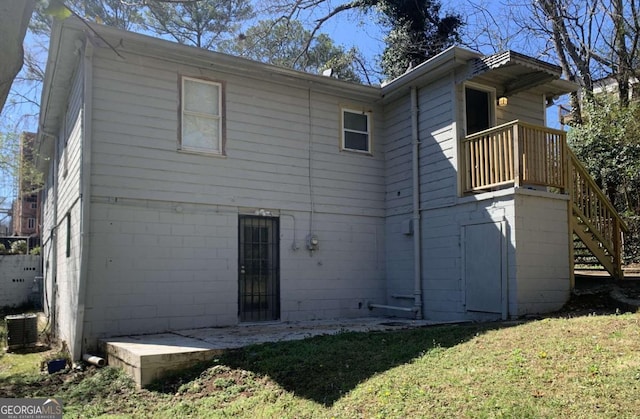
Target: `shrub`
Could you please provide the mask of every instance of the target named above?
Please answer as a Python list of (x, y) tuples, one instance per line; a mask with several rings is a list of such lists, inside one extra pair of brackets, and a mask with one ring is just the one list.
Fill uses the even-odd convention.
[(14, 254), (26, 254), (28, 246), (26, 241), (24, 240), (17, 240), (19, 241), (14, 241), (11, 245), (11, 253)]

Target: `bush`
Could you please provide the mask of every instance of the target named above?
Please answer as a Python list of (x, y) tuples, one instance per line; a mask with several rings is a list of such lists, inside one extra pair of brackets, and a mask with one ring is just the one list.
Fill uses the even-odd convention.
[(30, 255), (40, 255), (41, 253), (41, 248), (40, 246), (36, 246), (30, 250)]
[(629, 228), (629, 233), (626, 234), (624, 238), (624, 264), (635, 263), (640, 263), (640, 216), (636, 215), (623, 215), (622, 217)]
[(26, 254), (28, 246), (26, 240), (17, 240), (19, 241), (14, 241), (11, 245), (11, 253), (14, 254)]
[(6, 246), (2, 243), (0, 243), (0, 254), (5, 254), (7, 253)]

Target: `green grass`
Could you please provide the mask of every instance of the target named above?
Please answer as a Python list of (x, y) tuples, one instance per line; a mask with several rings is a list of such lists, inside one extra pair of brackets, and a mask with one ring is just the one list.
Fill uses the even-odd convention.
[[(36, 377), (35, 381), (22, 381), (23, 394), (41, 394), (47, 391), (65, 400), (65, 417), (135, 417), (172, 418), (183, 417), (312, 418), (499, 417), (579, 417), (640, 417), (640, 314), (618, 315), (547, 319), (520, 324), (513, 323), (446, 326), (380, 333), (347, 333), (298, 341), (259, 345), (229, 352), (218, 359), (157, 383), (149, 390), (135, 390), (130, 379), (119, 370), (108, 368), (75, 374)], [(5, 382), (0, 378), (0, 395), (5, 389)]]

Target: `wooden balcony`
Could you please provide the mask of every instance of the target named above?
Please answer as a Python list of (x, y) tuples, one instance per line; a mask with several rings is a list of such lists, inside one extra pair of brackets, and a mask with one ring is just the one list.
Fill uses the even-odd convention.
[(566, 165), (566, 134), (562, 131), (537, 126), (519, 121), (514, 121), (468, 136), (462, 140), (462, 180), (464, 193), (487, 191), (507, 186), (545, 186), (558, 188), (564, 192), (567, 186)]
[(565, 132), (518, 121), (514, 121), (466, 137), (462, 141), (461, 161), (462, 187), (464, 193), (476, 193), (508, 187), (537, 187), (552, 188), (556, 191), (569, 195), (570, 199), (571, 224), (570, 229), (573, 238), (574, 233), (614, 278), (622, 278), (623, 235), (629, 230), (611, 203), (567, 145)]

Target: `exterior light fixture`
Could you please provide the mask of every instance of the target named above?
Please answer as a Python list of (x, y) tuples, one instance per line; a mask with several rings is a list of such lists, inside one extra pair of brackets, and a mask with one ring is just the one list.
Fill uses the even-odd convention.
[(504, 107), (508, 105), (508, 99), (506, 96), (502, 96), (498, 98), (498, 106), (500, 107)]

